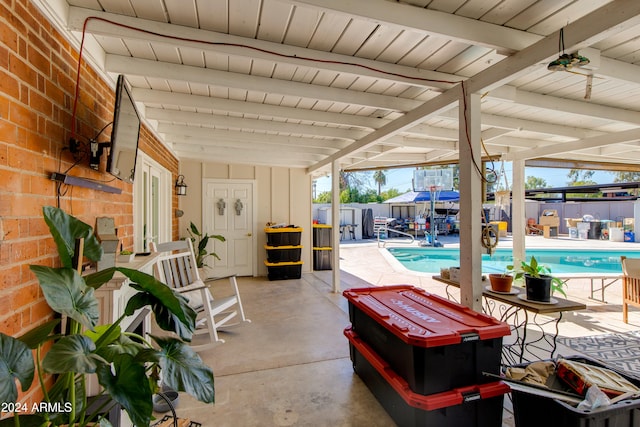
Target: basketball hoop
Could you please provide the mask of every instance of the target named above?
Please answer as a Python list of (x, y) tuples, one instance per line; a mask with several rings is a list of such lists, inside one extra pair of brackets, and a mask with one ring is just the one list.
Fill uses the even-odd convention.
[(443, 189), (453, 190), (453, 171), (450, 169), (433, 169), (429, 170), (421, 169), (414, 171), (413, 184), (413, 190), (418, 192), (423, 191), (440, 191)]

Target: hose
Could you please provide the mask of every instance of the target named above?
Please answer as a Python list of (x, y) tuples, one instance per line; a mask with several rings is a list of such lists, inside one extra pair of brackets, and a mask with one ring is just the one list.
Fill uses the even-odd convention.
[(486, 249), (489, 255), (491, 255), (497, 246), (499, 238), (498, 239), (498, 234), (493, 227), (488, 226), (483, 228), (482, 233), (481, 242), (482, 246)]

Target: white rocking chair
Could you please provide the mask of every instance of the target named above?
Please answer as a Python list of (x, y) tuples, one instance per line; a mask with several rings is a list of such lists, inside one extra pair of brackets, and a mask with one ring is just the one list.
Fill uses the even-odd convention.
[[(209, 278), (204, 281), (200, 278), (191, 240), (187, 239), (160, 244), (150, 243), (151, 252), (161, 252), (157, 259), (154, 270), (156, 278), (183, 295), (189, 300), (189, 304), (198, 314), (195, 335), (208, 334), (208, 341), (202, 344), (198, 343), (191, 346), (196, 352), (212, 346), (217, 342), (224, 343), (218, 334), (218, 328), (238, 325), (242, 322), (251, 322), (245, 316), (235, 275), (222, 277)], [(212, 283), (227, 279), (231, 287), (232, 294), (221, 298), (214, 298), (209, 289)], [(240, 318), (238, 322), (228, 323), (237, 316)]]

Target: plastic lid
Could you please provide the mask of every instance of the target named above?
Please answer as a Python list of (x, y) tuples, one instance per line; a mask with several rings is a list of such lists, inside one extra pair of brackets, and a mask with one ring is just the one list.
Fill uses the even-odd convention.
[(270, 227), (265, 227), (264, 231), (267, 233), (284, 233), (297, 232), (301, 232), (304, 230), (300, 227), (280, 227), (276, 228)]
[(274, 246), (264, 245), (264, 249), (267, 250), (281, 250), (294, 249), (298, 249), (304, 247), (301, 245), (295, 245), (297, 246), (292, 245), (278, 246)]
[(497, 338), (511, 334), (509, 325), (490, 316), (473, 311), (469, 308), (436, 295), (430, 294), (421, 289), (408, 285), (396, 285), (379, 287), (350, 289), (343, 292), (348, 301), (394, 334), (407, 344), (423, 347), (432, 347)]
[(266, 266), (271, 267), (290, 266), (298, 265), (302, 265), (304, 261), (286, 262), (271, 263), (266, 260), (265, 259), (264, 263)]

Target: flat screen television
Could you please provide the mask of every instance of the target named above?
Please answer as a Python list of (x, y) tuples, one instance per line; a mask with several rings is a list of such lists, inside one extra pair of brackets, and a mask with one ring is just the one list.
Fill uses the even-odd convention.
[(107, 171), (117, 178), (129, 183), (133, 183), (134, 179), (140, 129), (141, 122), (140, 117), (123, 75), (119, 75), (117, 81), (115, 98), (114, 115), (109, 153), (107, 159)]

